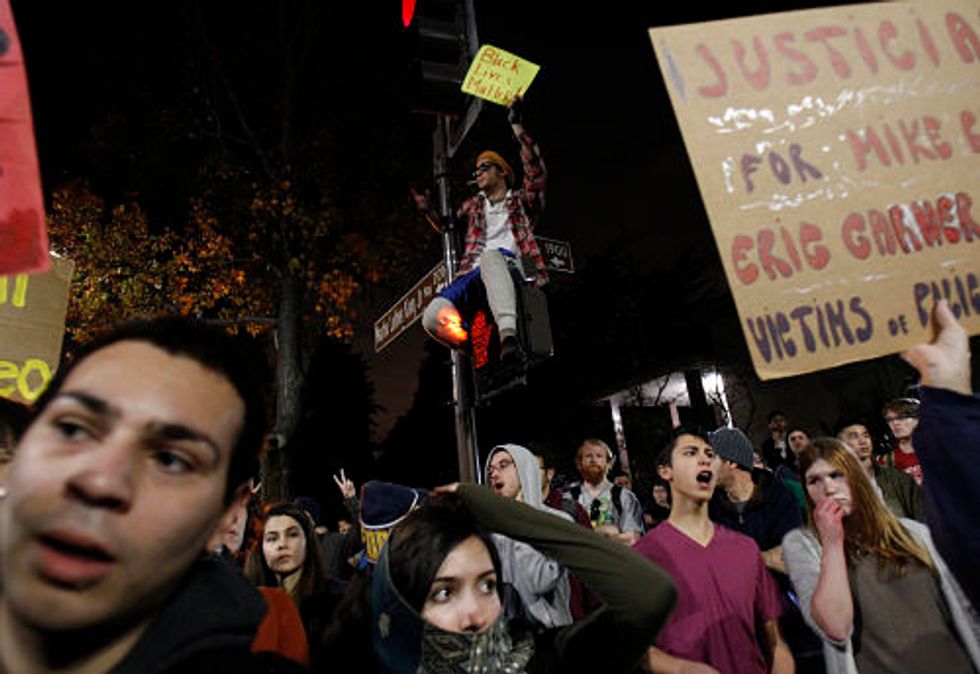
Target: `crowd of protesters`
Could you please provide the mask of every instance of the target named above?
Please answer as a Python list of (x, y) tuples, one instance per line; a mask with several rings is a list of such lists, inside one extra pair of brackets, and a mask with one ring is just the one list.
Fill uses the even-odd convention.
[(882, 418), (895, 440), (888, 455), (874, 449), (867, 420), (844, 418), (830, 438), (790, 425), (784, 412), (770, 414), (770, 440), (757, 448), (738, 428), (675, 428), (657, 460), (657, 480), (641, 499), (607, 443), (593, 437), (570, 449), (580, 480), (558, 480), (555, 458), (516, 444), (498, 445), (486, 455), (483, 484), (451, 484), (430, 491), (372, 480), (358, 488), (344, 472), (332, 477), (347, 513), (343, 521), (325, 523), (314, 499), (260, 505), (256, 477), (266, 418), (253, 361), (229, 335), (189, 319), (161, 319), (124, 325), (79, 352), (60, 372), (32, 411), (4, 404), (2, 422), (4, 460), (0, 485), (0, 672), (384, 671), (389, 672), (679, 672), (737, 674), (762, 672), (980, 672), (980, 624), (977, 617), (978, 492), (976, 461), (980, 403), (970, 391), (968, 341), (943, 302), (935, 309), (941, 337), (906, 356), (922, 373), (921, 401), (904, 398), (883, 402)]

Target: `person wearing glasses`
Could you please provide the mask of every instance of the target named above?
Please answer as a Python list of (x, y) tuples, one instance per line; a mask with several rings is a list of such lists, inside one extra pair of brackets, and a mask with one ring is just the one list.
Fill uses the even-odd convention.
[(899, 398), (891, 400), (885, 404), (882, 411), (883, 417), (895, 442), (894, 451), (885, 457), (886, 462), (912, 477), (921, 488), (923, 480), (923, 473), (912, 442), (912, 436), (918, 424), (919, 401), (912, 398)]
[[(467, 220), (464, 251), (455, 280), (428, 304), (422, 318), (423, 327), (433, 338), (451, 348), (460, 348), (468, 343), (469, 331), (466, 320), (477, 309), (488, 307), (497, 326), (501, 342), (501, 357), (503, 361), (523, 359), (523, 351), (517, 337), (516, 293), (510, 270), (513, 265), (526, 277), (533, 276), (535, 285), (540, 286), (548, 281), (544, 260), (532, 231), (545, 204), (546, 170), (538, 147), (522, 125), (522, 100), (516, 97), (509, 107), (507, 117), (520, 149), (524, 178), (520, 187), (516, 187), (516, 175), (508, 162), (497, 151), (485, 150), (477, 156), (472, 182), (479, 192), (461, 204), (455, 217)], [(429, 204), (428, 195), (412, 191), (417, 206), (438, 231), (442, 229)], [(529, 270), (526, 259), (534, 266)]]
[[(527, 544), (494, 532), (492, 538), (501, 562), (501, 581), (506, 589), (512, 589), (520, 598), (521, 607), (514, 607), (510, 617), (519, 617), (520, 612), (529, 615), (538, 629), (552, 629), (571, 624), (573, 620), (570, 603), (571, 592), (568, 574), (564, 566)], [(488, 457), (485, 472), (487, 484), (493, 492), (505, 498), (523, 502), (535, 509), (572, 522), (572, 517), (563, 511), (544, 505), (541, 492), (541, 469), (534, 454), (520, 445), (504, 444), (494, 448)]]
[(875, 490), (888, 508), (896, 517), (914, 519), (921, 522), (926, 520), (921, 492), (914, 479), (893, 467), (876, 463), (874, 459), (873, 442), (865, 421), (857, 417), (846, 417), (836, 423), (835, 434), (855, 456)]
[(613, 452), (605, 442), (597, 438), (589, 438), (584, 441), (578, 450), (576, 460), (582, 481), (569, 487), (566, 497), (581, 504), (588, 514), (593, 528), (596, 532), (630, 545), (636, 542), (644, 532), (642, 506), (634, 493), (623, 486), (614, 484), (607, 478), (614, 460)]

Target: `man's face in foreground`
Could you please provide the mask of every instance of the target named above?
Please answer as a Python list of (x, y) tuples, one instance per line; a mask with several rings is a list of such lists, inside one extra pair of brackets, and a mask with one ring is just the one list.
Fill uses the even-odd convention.
[(244, 403), (228, 380), (187, 357), (171, 355), (143, 341), (121, 341), (87, 356), (69, 375), (58, 392), (24, 436), (6, 481), (9, 496), (0, 506), (0, 563), (4, 573), (1, 606), (22, 623), (38, 629), (59, 631), (96, 626), (111, 620), (131, 627), (157, 609), (173, 591), (221, 521), (231, 453), (244, 421)]

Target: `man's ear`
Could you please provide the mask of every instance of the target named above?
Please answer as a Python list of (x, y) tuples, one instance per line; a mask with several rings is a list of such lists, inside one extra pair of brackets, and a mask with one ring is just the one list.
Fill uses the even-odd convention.
[(557, 471), (553, 468), (549, 468), (544, 471), (546, 472), (545, 473), (546, 477), (549, 482), (553, 480)]
[(672, 481), (672, 467), (668, 465), (662, 465), (658, 467), (658, 474), (662, 479), (668, 483)]
[(222, 513), (212, 532), (212, 537), (218, 532), (222, 531), (231, 518), (233, 512), (238, 508), (247, 505), (253, 493), (251, 480), (243, 483), (236, 488), (230, 501), (225, 508)]

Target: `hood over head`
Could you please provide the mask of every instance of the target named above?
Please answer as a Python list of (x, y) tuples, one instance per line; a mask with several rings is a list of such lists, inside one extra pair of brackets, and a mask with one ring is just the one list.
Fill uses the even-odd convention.
[(494, 447), (487, 457), (484, 467), (484, 476), (487, 476), (491, 460), (499, 450), (505, 451), (510, 454), (518, 474), (523, 494), (523, 502), (541, 511), (547, 508), (542, 502), (541, 487), (541, 470), (537, 460), (533, 453), (525, 447), (515, 444), (502, 444)]

